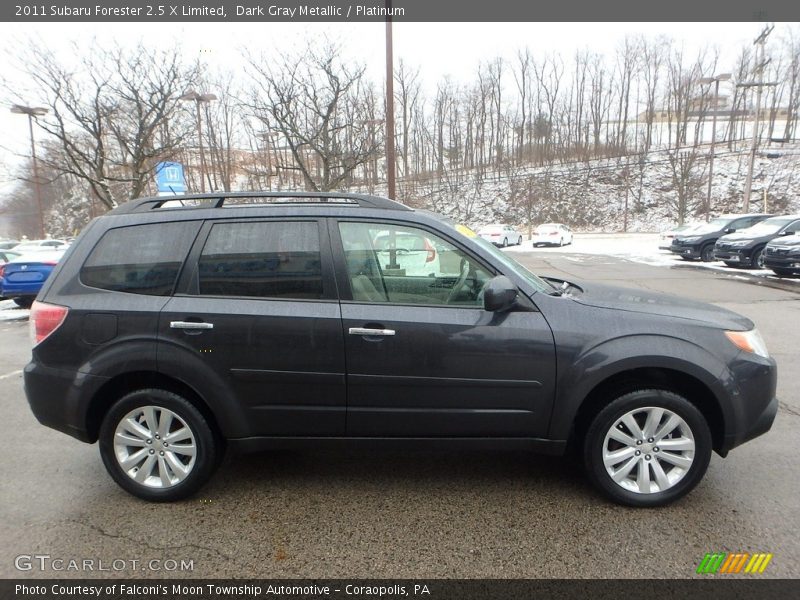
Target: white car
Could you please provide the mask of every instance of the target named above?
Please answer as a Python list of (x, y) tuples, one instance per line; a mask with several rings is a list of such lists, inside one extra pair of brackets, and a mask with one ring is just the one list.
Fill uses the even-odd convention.
[(373, 241), (373, 246), (381, 266), (385, 271), (391, 263), (393, 254), (398, 269), (404, 270), (404, 276), (421, 276), (440, 275), (440, 254), (428, 238), (409, 232), (396, 232), (393, 241), (388, 232), (381, 232)]
[(33, 252), (58, 250), (65, 249), (69, 246), (68, 242), (58, 239), (44, 239), (40, 240), (32, 240), (23, 242), (14, 247), (12, 251), (22, 254)]
[(532, 242), (534, 247), (542, 245), (559, 246), (573, 243), (573, 234), (569, 227), (563, 224), (557, 223), (541, 224), (536, 228), (532, 237)]
[(522, 236), (513, 226), (505, 224), (491, 224), (480, 228), (477, 233), (482, 238), (500, 247), (505, 247), (511, 245), (521, 245), (523, 240)]
[(669, 250), (672, 244), (672, 240), (678, 235), (686, 235), (700, 224), (695, 223), (694, 223), (677, 226), (667, 231), (661, 232), (659, 240), (659, 249), (664, 250)]

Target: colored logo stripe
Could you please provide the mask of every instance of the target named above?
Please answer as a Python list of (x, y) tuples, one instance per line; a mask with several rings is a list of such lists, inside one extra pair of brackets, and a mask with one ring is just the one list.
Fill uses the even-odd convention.
[(697, 568), (696, 573), (701, 574), (713, 574), (720, 573), (727, 574), (744, 572), (750, 574), (763, 573), (773, 556), (773, 553), (756, 553), (752, 554), (746, 553), (707, 553)]

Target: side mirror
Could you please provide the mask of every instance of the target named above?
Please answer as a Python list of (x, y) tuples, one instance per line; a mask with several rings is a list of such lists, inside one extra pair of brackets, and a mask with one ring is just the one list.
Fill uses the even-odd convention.
[(724, 229), (724, 233), (727, 234), (728, 234), (732, 233), (736, 231), (736, 229), (731, 227), (727, 227), (729, 228)]
[(787, 231), (782, 231), (780, 234), (780, 236), (787, 236), (794, 235), (797, 233), (793, 231), (785, 230)]
[(484, 297), (484, 310), (492, 312), (503, 312), (512, 308), (516, 303), (518, 292), (517, 286), (506, 276), (498, 275), (486, 283), (483, 291)]

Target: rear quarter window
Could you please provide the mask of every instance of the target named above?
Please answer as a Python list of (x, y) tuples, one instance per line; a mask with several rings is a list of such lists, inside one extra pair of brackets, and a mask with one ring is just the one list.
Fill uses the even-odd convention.
[(80, 271), (80, 278), (83, 284), (100, 289), (148, 295), (163, 296), (171, 294), (188, 251), (198, 232), (201, 223), (197, 221), (145, 224), (110, 229), (105, 233), (90, 254)]

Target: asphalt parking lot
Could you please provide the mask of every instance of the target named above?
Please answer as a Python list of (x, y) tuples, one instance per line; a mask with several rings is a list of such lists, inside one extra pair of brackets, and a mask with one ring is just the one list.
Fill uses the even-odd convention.
[[(284, 452), (228, 458), (209, 485), (194, 499), (170, 505), (148, 504), (128, 496), (107, 477), (96, 449), (38, 425), (26, 405), (19, 371), (30, 357), (26, 320), (0, 322), (0, 397), (3, 411), (0, 501), (4, 517), (0, 522), (0, 577), (164, 576), (177, 577), (407, 577), (411, 578), (554, 577), (690, 577), (706, 552), (771, 552), (775, 556), (762, 577), (800, 577), (799, 505), (800, 465), (794, 450), (800, 427), (800, 295), (795, 292), (756, 285), (713, 272), (650, 266), (600, 255), (577, 259), (565, 254), (518, 253), (514, 256), (543, 274), (585, 279), (672, 293), (718, 304), (746, 315), (757, 323), (779, 365), (780, 412), (771, 432), (731, 452), (726, 460), (714, 455), (704, 482), (679, 504), (655, 510), (628, 509), (608, 503), (596, 493), (571, 461), (518, 453), (336, 452)], [(125, 564), (121, 570), (86, 572), (44, 570), (17, 571), (14, 557), (39, 554), (64, 559), (103, 561), (104, 566)], [(171, 561), (193, 561), (192, 571), (164, 571)]]

